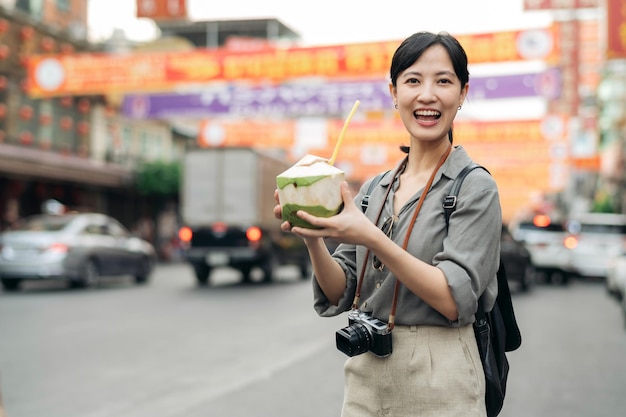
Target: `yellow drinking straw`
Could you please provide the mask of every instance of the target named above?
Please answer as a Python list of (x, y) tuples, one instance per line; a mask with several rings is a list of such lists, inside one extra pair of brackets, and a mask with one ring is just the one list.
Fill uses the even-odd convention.
[(334, 165), (334, 163), (337, 157), (339, 149), (341, 144), (347, 128), (361, 101), (356, 100), (350, 112), (345, 121), (333, 152), (332, 156), (328, 162), (330, 165)]

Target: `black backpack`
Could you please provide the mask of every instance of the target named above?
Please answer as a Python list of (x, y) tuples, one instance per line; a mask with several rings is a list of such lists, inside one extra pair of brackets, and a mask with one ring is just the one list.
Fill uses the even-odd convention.
[[(497, 275), (498, 287), (498, 294), (493, 309), (485, 313), (482, 297), (479, 301), (474, 330), (485, 375), (486, 389), (485, 400), (488, 417), (495, 417), (500, 413), (504, 400), (509, 368), (509, 363), (505, 353), (518, 349), (521, 344), (521, 334), (514, 313), (511, 296), (505, 269), (501, 260)], [(467, 174), (476, 168), (487, 169), (475, 163), (469, 163), (459, 174), (453, 182), (449, 195), (444, 198), (443, 206), (446, 225), (449, 225), (449, 218), (455, 209), (460, 188), (463, 181)], [(370, 194), (386, 173), (381, 173), (371, 183), (366, 194), (361, 201), (361, 206), (364, 213), (367, 208)]]

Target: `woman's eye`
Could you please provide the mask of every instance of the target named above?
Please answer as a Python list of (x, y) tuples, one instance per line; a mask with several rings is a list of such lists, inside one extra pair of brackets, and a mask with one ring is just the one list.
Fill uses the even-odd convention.
[(414, 78), (409, 78), (411, 79), (407, 79), (407, 83), (410, 84), (414, 84), (419, 83), (418, 79)]

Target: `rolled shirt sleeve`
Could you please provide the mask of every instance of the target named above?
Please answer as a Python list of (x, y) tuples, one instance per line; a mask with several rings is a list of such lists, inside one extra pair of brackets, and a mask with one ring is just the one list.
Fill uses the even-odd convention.
[(470, 323), (474, 321), (474, 315), (477, 309), (479, 297), (484, 294), (485, 307), (490, 310), (494, 303), (497, 292), (497, 283), (495, 279), (499, 263), (500, 243), (500, 236), (502, 228), (500, 205), (497, 190), (490, 187), (485, 190), (485, 178), (474, 178), (473, 184), (468, 177), (463, 185), (467, 187), (455, 211), (451, 216), (447, 235), (443, 243), (443, 250), (434, 257), (433, 262), (445, 275), (453, 297), (458, 308), (458, 323)]

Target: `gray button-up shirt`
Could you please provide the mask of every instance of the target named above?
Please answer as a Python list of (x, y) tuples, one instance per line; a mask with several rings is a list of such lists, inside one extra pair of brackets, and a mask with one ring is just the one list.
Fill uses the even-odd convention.
[[(451, 322), (404, 286), (400, 285), (395, 323), (399, 325), (425, 325), (462, 326), (473, 323), (479, 297), (484, 293), (484, 304), (487, 311), (493, 307), (497, 293), (497, 283), (496, 274), (499, 264), (502, 217), (498, 191), (494, 179), (483, 169), (473, 170), (465, 179), (460, 190), (456, 209), (451, 216), (447, 232), (442, 201), (449, 193), (453, 181), (464, 167), (472, 161), (462, 146), (457, 146), (437, 173), (417, 218), (408, 243), (407, 251), (423, 261), (440, 268), (444, 273), (458, 309), (458, 321)], [(357, 282), (367, 249), (363, 247), (350, 244), (340, 244), (333, 256), (345, 271), (347, 282), (346, 289), (337, 306), (331, 305), (314, 277), (314, 308), (320, 316), (335, 316), (350, 309), (354, 299)], [(381, 271), (372, 268), (372, 255), (371, 251), (367, 261), (359, 308), (386, 322), (390, 312), (394, 292), (395, 278), (386, 267)], [(393, 170), (386, 174), (370, 195), (367, 217), (374, 222), (384, 198), (387, 187), (392, 186), (380, 219), (379, 226), (393, 213), (392, 204), (398, 179), (393, 179)], [(417, 203), (425, 190), (421, 189), (403, 206), (394, 227), (392, 239), (397, 245), (402, 246)], [(359, 206), (372, 180), (368, 180), (362, 187), (355, 200)]]

